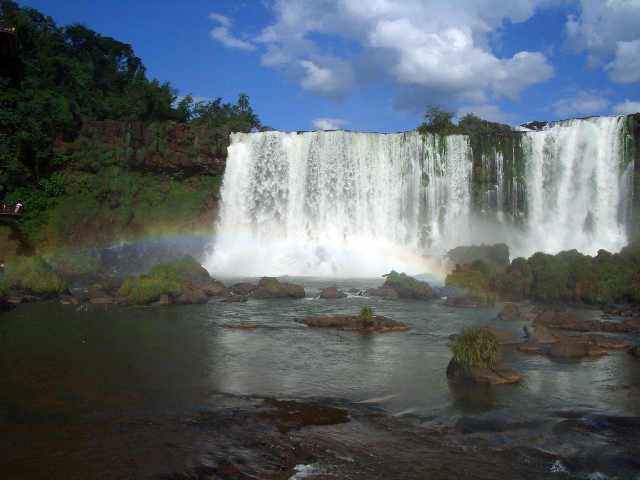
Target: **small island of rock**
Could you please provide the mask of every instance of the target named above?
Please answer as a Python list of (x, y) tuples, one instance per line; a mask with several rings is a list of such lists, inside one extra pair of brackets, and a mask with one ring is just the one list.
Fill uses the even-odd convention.
[(363, 322), (359, 316), (350, 316), (342, 317), (338, 316), (324, 317), (312, 317), (300, 318), (294, 319), (298, 323), (302, 323), (312, 327), (336, 328), (344, 331), (377, 332), (381, 333), (401, 331), (405, 331), (411, 329), (407, 325), (380, 315), (374, 315), (368, 321)]

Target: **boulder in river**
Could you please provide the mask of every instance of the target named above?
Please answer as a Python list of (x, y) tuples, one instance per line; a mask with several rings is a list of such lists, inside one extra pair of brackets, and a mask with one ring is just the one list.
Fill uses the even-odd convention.
[(497, 315), (498, 318), (502, 320), (521, 321), (529, 321), (528, 317), (520, 311), (518, 305), (511, 303), (507, 303), (500, 311)]
[(320, 296), (321, 299), (339, 299), (344, 298), (347, 296), (344, 292), (340, 290), (335, 287), (327, 287), (321, 291)]
[(493, 386), (498, 386), (516, 383), (520, 382), (520, 375), (515, 371), (506, 365), (499, 363), (494, 364), (492, 368), (465, 367), (459, 363), (452, 359), (449, 363), (446, 372), (447, 377), (467, 380), (483, 384), (487, 384)]
[(407, 325), (380, 315), (374, 315), (369, 321), (365, 322), (361, 321), (359, 316), (350, 316), (342, 317), (338, 316), (324, 317), (317, 317), (295, 318), (296, 322), (308, 325), (310, 327), (336, 328), (345, 331), (359, 331), (364, 332), (369, 331), (382, 333), (400, 331), (405, 331), (411, 329)]

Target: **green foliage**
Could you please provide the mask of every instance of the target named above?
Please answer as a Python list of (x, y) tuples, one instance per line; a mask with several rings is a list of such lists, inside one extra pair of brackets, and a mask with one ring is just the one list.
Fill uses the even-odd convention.
[(195, 258), (190, 255), (185, 255), (180, 259), (169, 263), (168, 266), (172, 267), (178, 272), (183, 272), (198, 271), (202, 268), (201, 264), (196, 261)]
[(279, 293), (282, 289), (283, 288), (281, 283), (276, 279), (274, 279), (269, 281), (266, 287), (268, 292), (274, 294), (275, 294)]
[(92, 249), (84, 248), (86, 249), (70, 249), (58, 250), (49, 254), (45, 255), (45, 259), (51, 264), (62, 269), (70, 271), (74, 275), (91, 274), (103, 272), (104, 270), (96, 257), (94, 257)]
[[(223, 104), (221, 97), (215, 100), (207, 103), (202, 101), (194, 103), (190, 95), (184, 98), (186, 99), (185, 107), (190, 113), (190, 122), (199, 125), (206, 125), (212, 128), (225, 128), (235, 132), (242, 132), (246, 133), (258, 131), (270, 130), (270, 127), (262, 125), (258, 116), (249, 105), (249, 98), (246, 94), (242, 93), (239, 95), (237, 104), (233, 105), (229, 103)], [(226, 155), (226, 142), (218, 145), (219, 150), (224, 150), (223, 155)]]
[(183, 280), (175, 267), (167, 265), (160, 265), (154, 267), (146, 274), (140, 276), (139, 278), (127, 277), (118, 291), (118, 295), (123, 296), (127, 296), (136, 303), (141, 304), (147, 304), (157, 300), (162, 294), (166, 294), (172, 297), (176, 297), (180, 295), (181, 291), (181, 284)]
[(55, 295), (66, 292), (70, 289), (67, 282), (58, 276), (48, 264), (40, 257), (35, 256), (33, 257), (17, 257), (6, 263), (5, 270), (5, 276), (0, 284), (3, 290), (10, 289), (16, 289), (24, 291), (34, 295)]
[(450, 285), (473, 292), (482, 292), (488, 289), (491, 271), (489, 265), (485, 262), (481, 260), (476, 260), (470, 265), (457, 265), (451, 274), (446, 276), (445, 285)]
[(105, 281), (97, 281), (99, 282), (95, 282), (91, 287), (93, 289), (101, 291), (108, 291), (109, 289), (108, 283)]
[(401, 298), (418, 298), (430, 295), (432, 291), (430, 285), (426, 282), (420, 281), (404, 273), (398, 273), (393, 269), (387, 276), (384, 286), (395, 288)]
[(455, 346), (453, 348), (453, 360), (467, 368), (491, 368), (496, 364), (500, 346), (499, 340), (493, 332), (478, 327), (469, 329), (463, 329), (457, 337)]
[(528, 259), (533, 276), (533, 283), (531, 292), (531, 296), (537, 300), (546, 301), (568, 297), (567, 282), (568, 284), (568, 273), (566, 268), (566, 264), (561, 258), (557, 259), (550, 255), (538, 252)]
[(373, 317), (375, 316), (372, 308), (368, 307), (362, 307), (361, 311), (358, 317), (358, 321), (362, 323), (365, 327), (369, 326), (373, 324)]
[(512, 261), (503, 274), (498, 276), (493, 282), (497, 290), (503, 292), (511, 292), (524, 297), (529, 296), (533, 282), (533, 274), (530, 266), (527, 260), (521, 256)]
[(453, 112), (442, 110), (438, 107), (432, 105), (428, 105), (426, 114), (424, 116), (425, 122), (417, 128), (418, 132), (422, 134), (431, 133), (437, 133), (442, 134), (455, 133), (456, 128), (452, 121), (455, 115)]

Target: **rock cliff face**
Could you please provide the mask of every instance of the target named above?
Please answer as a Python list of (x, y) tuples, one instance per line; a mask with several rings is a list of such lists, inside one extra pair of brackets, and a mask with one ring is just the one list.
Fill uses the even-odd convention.
[(56, 137), (53, 147), (54, 153), (65, 154), (83, 149), (83, 142), (98, 142), (106, 146), (109, 151), (114, 152), (132, 169), (157, 173), (182, 174), (187, 177), (197, 175), (215, 175), (224, 173), (230, 131), (223, 129), (214, 129), (204, 126), (196, 126), (171, 122), (155, 123), (102, 121), (104, 122), (84, 122), (76, 137)]

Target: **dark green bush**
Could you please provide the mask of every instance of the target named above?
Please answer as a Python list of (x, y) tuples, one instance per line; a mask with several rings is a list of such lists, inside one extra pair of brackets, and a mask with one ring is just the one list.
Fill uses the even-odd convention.
[(372, 325), (373, 321), (373, 317), (375, 316), (372, 308), (368, 307), (362, 307), (361, 311), (358, 317), (358, 321), (362, 323), (365, 327)]

